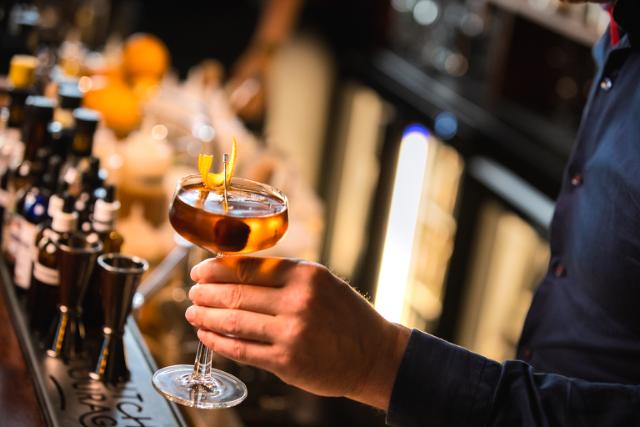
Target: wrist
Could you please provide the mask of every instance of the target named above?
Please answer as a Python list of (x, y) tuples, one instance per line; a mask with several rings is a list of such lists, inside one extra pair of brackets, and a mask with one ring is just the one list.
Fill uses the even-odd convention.
[(383, 335), (382, 345), (378, 349), (374, 349), (375, 353), (373, 361), (365, 373), (362, 385), (351, 395), (347, 395), (346, 397), (377, 408), (386, 411), (388, 407), (396, 377), (399, 368), (411, 334), (411, 330), (401, 325), (392, 323), (387, 323), (387, 329)]

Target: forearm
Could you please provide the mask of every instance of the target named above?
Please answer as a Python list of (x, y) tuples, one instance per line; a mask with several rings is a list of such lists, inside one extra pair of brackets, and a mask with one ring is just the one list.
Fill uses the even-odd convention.
[(302, 0), (267, 0), (264, 5), (264, 9), (257, 29), (254, 35), (253, 45), (268, 48), (272, 48), (280, 45), (287, 39), (296, 23), (299, 12), (302, 5)]

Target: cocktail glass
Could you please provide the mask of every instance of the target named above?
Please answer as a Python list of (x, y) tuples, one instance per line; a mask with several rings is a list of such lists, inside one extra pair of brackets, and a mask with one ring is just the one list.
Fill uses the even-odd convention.
[[(179, 179), (169, 214), (171, 225), (183, 238), (209, 251), (217, 257), (227, 254), (249, 253), (269, 248), (276, 244), (285, 234), (288, 224), (288, 213), (287, 198), (279, 191), (265, 184), (241, 178), (232, 178), (230, 184), (223, 190), (208, 190), (199, 175), (191, 175)], [(212, 367), (213, 352), (200, 342), (193, 365), (174, 365), (157, 370), (153, 377), (153, 383), (156, 389), (169, 400), (186, 406), (204, 409), (225, 408), (237, 405), (247, 397), (247, 389), (244, 383), (232, 375)]]

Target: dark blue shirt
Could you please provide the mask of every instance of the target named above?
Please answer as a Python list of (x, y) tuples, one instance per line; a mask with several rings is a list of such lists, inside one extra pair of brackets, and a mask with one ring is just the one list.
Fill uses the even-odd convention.
[(599, 68), (589, 100), (584, 112), (574, 151), (567, 166), (551, 229), (551, 258), (548, 272), (535, 294), (518, 346), (518, 361), (498, 363), (419, 331), (413, 331), (396, 379), (388, 412), (388, 423), (397, 426), (640, 426), (640, 0), (618, 0), (615, 11), (616, 20), (624, 30), (622, 39), (614, 48), (607, 33), (594, 49)]

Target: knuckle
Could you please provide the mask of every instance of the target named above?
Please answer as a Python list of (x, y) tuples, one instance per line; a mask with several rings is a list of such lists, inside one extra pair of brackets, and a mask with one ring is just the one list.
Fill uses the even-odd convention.
[(293, 357), (292, 353), (287, 347), (281, 349), (276, 357), (276, 362), (280, 367), (285, 368), (291, 366), (293, 362)]
[(239, 315), (236, 311), (231, 311), (227, 316), (224, 322), (222, 329), (228, 334), (235, 335), (239, 334), (240, 330), (240, 322)]
[(317, 295), (317, 291), (315, 287), (312, 283), (304, 283), (300, 286), (299, 286), (295, 293), (296, 302), (295, 306), (298, 312), (306, 312), (312, 309), (316, 303)]
[(240, 307), (243, 293), (241, 285), (235, 285), (230, 287), (224, 295), (222, 303), (227, 308), (233, 309), (237, 309)]
[(287, 335), (288, 340), (286, 341), (292, 345), (296, 345), (298, 343), (302, 341), (309, 328), (308, 327), (307, 322), (301, 319), (295, 319), (290, 322)]
[(246, 349), (244, 344), (238, 340), (233, 340), (233, 342), (231, 350), (231, 355), (234, 360), (244, 360), (246, 355)]

